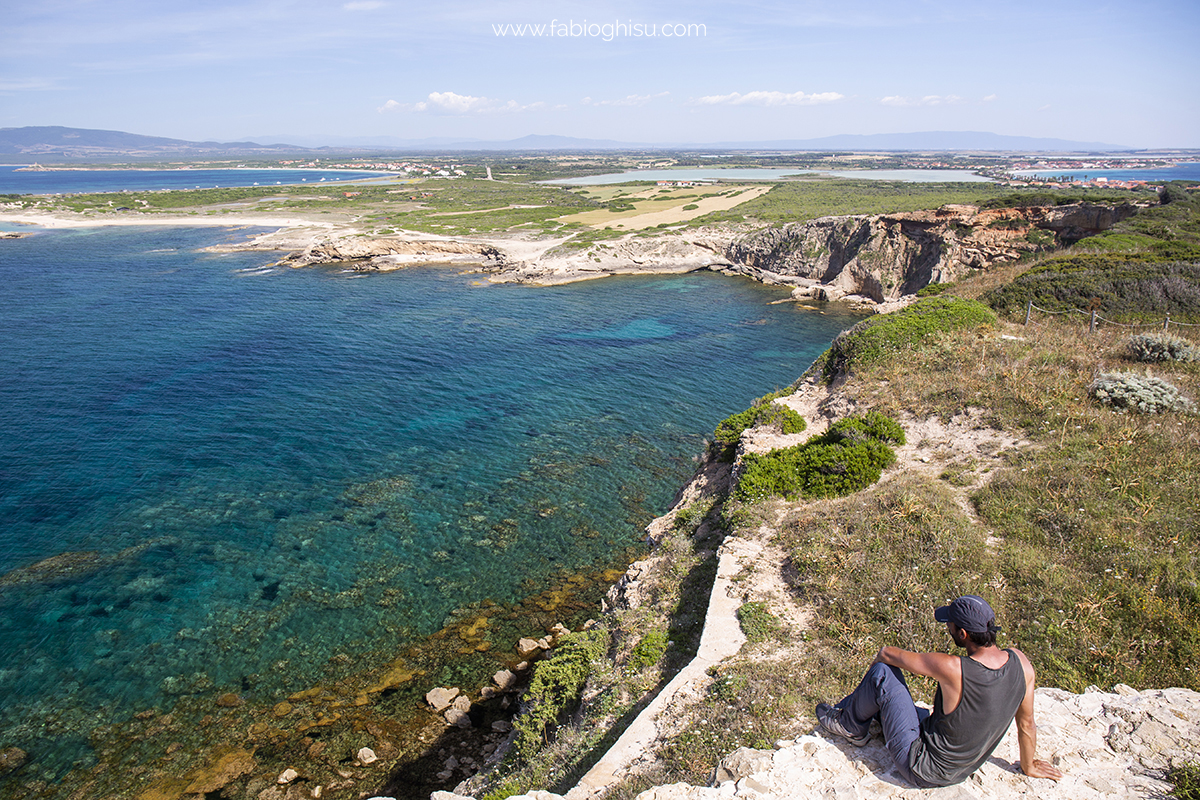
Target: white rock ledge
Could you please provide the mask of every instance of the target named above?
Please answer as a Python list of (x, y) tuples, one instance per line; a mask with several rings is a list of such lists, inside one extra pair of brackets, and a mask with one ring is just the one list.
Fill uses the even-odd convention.
[[(638, 795), (637, 800), (718, 800), (722, 798), (752, 798), (756, 800), (987, 800), (1034, 798), (1041, 800), (1095, 800), (1166, 797), (1171, 789), (1164, 779), (1169, 765), (1195, 759), (1200, 749), (1200, 693), (1182, 689), (1136, 691), (1118, 684), (1114, 693), (1091, 691), (1078, 695), (1047, 687), (1037, 691), (1035, 712), (1039, 725), (1038, 755), (1056, 765), (1065, 774), (1061, 781), (1027, 778), (1019, 771), (1016, 727), (1012, 726), (989, 761), (968, 780), (955, 786), (923, 790), (907, 786), (894, 771), (891, 758), (878, 734), (862, 749), (814, 732), (772, 751), (741, 750), (722, 761), (724, 782), (714, 787), (699, 787), (681, 783), (649, 789)], [(562, 800), (559, 795), (536, 790), (509, 800)], [(438, 791), (432, 800), (462, 800), (458, 795)]]

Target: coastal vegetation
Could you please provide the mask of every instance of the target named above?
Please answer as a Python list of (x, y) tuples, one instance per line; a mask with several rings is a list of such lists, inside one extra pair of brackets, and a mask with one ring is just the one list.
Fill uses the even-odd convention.
[(730, 416), (718, 424), (714, 432), (714, 444), (720, 448), (721, 456), (724, 460), (732, 460), (733, 452), (742, 433), (748, 428), (768, 426), (783, 434), (793, 434), (802, 432), (806, 426), (804, 418), (790, 408), (773, 402), (775, 398), (782, 396), (785, 392), (775, 392), (756, 399), (748, 409)]
[[(740, 746), (763, 747), (810, 730), (812, 705), (845, 694), (881, 644), (947, 650), (944, 631), (929, 620), (929, 608), (963, 592), (986, 593), (1004, 623), (1004, 643), (1024, 648), (1038, 667), (1040, 684), (1081, 692), (1087, 685), (1200, 688), (1200, 569), (1195, 554), (1200, 543), (1200, 434), (1191, 401), (1200, 397), (1200, 366), (1193, 357), (1196, 335), (1131, 341), (1127, 329), (1103, 325), (1094, 332), (1078, 316), (1042, 316), (1020, 325), (1029, 302), (1054, 311), (1098, 311), (1123, 322), (1200, 322), (1200, 215), (1191, 195), (1176, 190), (1161, 204), (1057, 254), (1043, 255), (939, 287), (904, 311), (871, 318), (839, 336), (807, 372), (862, 411), (801, 446), (744, 458), (738, 486), (683, 507), (641, 571), (639, 603), (617, 608), (590, 627), (569, 635), (535, 667), (508, 757), (472, 782), (481, 797), (500, 798), (533, 788), (569, 788), (646, 702), (696, 651), (722, 538), (763, 536), (783, 561), (784, 595), (759, 595), (753, 572), (746, 572), (738, 618), (748, 641), (741, 654), (714, 667), (704, 697), (687, 709), (649, 767), (611, 794), (619, 799), (644, 786), (678, 780), (705, 782), (718, 759)], [(574, 190), (529, 183), (554, 172), (549, 164), (492, 167), (504, 180), (432, 179), (404, 186), (300, 187), (80, 196), (22, 204), (97, 214), (178, 212), (315, 211), (356, 220), (367, 234), (404, 230), (451, 234), (518, 231), (572, 237), (563, 247), (599, 247), (624, 232), (562, 218), (592, 212), (610, 219), (735, 191), (722, 186), (668, 193), (648, 186)], [(821, 179), (782, 183), (734, 208), (694, 218), (687, 225), (757, 226), (843, 213), (887, 213), (957, 202), (997, 206), (1055, 203), (1077, 195), (1033, 191), (1012, 193), (984, 184), (899, 184)], [(981, 426), (1016, 437), (1022, 446), (998, 452), (940, 454), (926, 470), (888, 470), (912, 420), (952, 420), (973, 414)], [(805, 419), (774, 400), (790, 391), (769, 394), (717, 425), (711, 456), (731, 460), (744, 430), (767, 427), (785, 435), (805, 431)], [(1127, 200), (1130, 193), (1091, 193), (1088, 201)], [(468, 682), (446, 666), (437, 680)], [(419, 693), (389, 689), (396, 705)], [(913, 692), (930, 696), (932, 684), (917, 680)]]
[(882, 470), (895, 462), (896, 457), (892, 445), (905, 444), (904, 430), (893, 420), (875, 411), (864, 415), (848, 417), (835, 423), (824, 433), (813, 437), (801, 445), (773, 450), (765, 454), (749, 453), (742, 458), (742, 470), (733, 496), (746, 503), (778, 496), (786, 499), (836, 497), (854, 493), (878, 481)]
[[(766, 576), (750, 567), (741, 580), (746, 599), (737, 615), (749, 640), (738, 656), (713, 667), (706, 694), (680, 716), (651, 763), (613, 789), (608, 796), (627, 799), (646, 787), (682, 780), (703, 785), (719, 759), (741, 746), (763, 748), (810, 731), (813, 705), (845, 694), (884, 643), (917, 650), (948, 650), (944, 629), (933, 623), (928, 609), (964, 592), (987, 594), (1004, 626), (1003, 645), (1022, 647), (1038, 668), (1039, 684), (1075, 691), (1124, 683), (1139, 688), (1180, 686), (1200, 691), (1200, 607), (1199, 522), (1193, 498), (1200, 496), (1200, 425), (1183, 404), (1153, 414), (1124, 413), (1098, 402), (1092, 390), (1096, 374), (1126, 373), (1134, 364), (1153, 364), (1154, 378), (1177, 388), (1179, 398), (1200, 398), (1200, 363), (1156, 354), (1190, 352), (1193, 332), (1132, 347), (1128, 328), (1113, 324), (1090, 330), (1085, 318), (1043, 315), (1024, 323), (1023, 309), (1010, 309), (987, 291), (1031, 269), (1070, 285), (1071, 274), (1041, 266), (1096, 255), (1087, 238), (1065, 256), (1044, 256), (964, 279), (902, 312), (874, 318), (841, 335), (808, 373), (815, 379), (831, 381), (844, 404), (899, 421), (976, 419), (975, 424), (1014, 438), (1018, 447), (944, 451), (923, 469), (900, 469), (848, 496), (788, 502), (773, 492), (734, 491), (677, 512), (676, 531), (695, 530), (710, 543), (728, 535), (761, 540), (783, 556), (784, 595), (762, 592)], [(725, 451), (779, 394), (773, 393), (721, 424), (714, 456)], [(1153, 251), (1165, 240), (1145, 233), (1144, 258), (1124, 262), (1154, 267)], [(1181, 320), (1188, 300), (1169, 295), (1162, 310)], [(573, 784), (526, 782), (510, 771), (515, 786), (562, 788)], [(932, 696), (932, 682), (918, 678), (911, 686), (918, 697)], [(1175, 785), (1191, 792), (1187, 769), (1180, 769)], [(746, 458), (742, 482), (756, 459)], [(676, 544), (662, 556), (687, 551)]]
[(918, 347), (931, 336), (952, 331), (995, 325), (996, 314), (979, 302), (949, 295), (924, 298), (895, 313), (876, 316), (863, 321), (836, 337), (830, 348), (810, 367), (808, 374), (818, 374), (828, 383), (853, 371)]

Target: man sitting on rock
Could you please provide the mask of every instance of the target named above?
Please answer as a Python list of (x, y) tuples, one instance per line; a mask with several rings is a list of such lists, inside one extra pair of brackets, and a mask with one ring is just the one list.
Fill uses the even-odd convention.
[[(903, 779), (923, 789), (951, 785), (965, 780), (986, 761), (1001, 740), (1015, 716), (1017, 725), (1021, 770), (1028, 776), (1058, 780), (1063, 774), (1046, 761), (1036, 759), (1036, 726), (1034, 720), (1035, 672), (1027, 657), (1017, 649), (1000, 650), (996, 645), (997, 627), (993, 610), (983, 598), (968, 594), (934, 611), (934, 619), (945, 624), (955, 644), (966, 649), (967, 656), (957, 657), (943, 653), (916, 653), (893, 647), (883, 647), (857, 689), (836, 705), (819, 704), (815, 712), (822, 728), (860, 747), (868, 742), (870, 721), (879, 719), (887, 746)], [(916, 708), (900, 670), (935, 679), (938, 683), (932, 713)]]

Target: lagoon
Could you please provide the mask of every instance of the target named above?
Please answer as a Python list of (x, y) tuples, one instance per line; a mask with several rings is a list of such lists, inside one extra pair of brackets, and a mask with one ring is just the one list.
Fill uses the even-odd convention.
[(743, 181), (776, 180), (803, 177), (811, 178), (819, 176), (868, 180), (887, 180), (913, 182), (990, 182), (992, 179), (964, 170), (885, 169), (877, 170), (816, 170), (800, 168), (783, 169), (777, 168), (686, 168), (682, 169), (649, 169), (546, 181), (550, 185), (607, 185), (641, 181)]

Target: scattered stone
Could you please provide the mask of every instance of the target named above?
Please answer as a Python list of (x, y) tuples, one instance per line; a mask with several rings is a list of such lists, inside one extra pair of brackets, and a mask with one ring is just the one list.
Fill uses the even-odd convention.
[(20, 768), (28, 761), (28, 755), (26, 751), (16, 747), (10, 747), (0, 750), (0, 775), (4, 775)]
[(298, 778), (300, 777), (298, 772), (292, 768), (287, 768), (277, 777), (277, 783), (283, 785), (290, 784)]
[(450, 688), (438, 687), (429, 691), (425, 697), (426, 701), (433, 710), (440, 713), (451, 705), (461, 690), (457, 688)]
[(517, 644), (516, 651), (519, 657), (524, 660), (532, 657), (538, 654), (542, 648), (539, 642), (528, 638), (521, 638)]
[(482, 687), (480, 693), (482, 700), (489, 700), (497, 696), (496, 690), (492, 686)]
[(496, 720), (491, 723), (491, 730), (502, 733), (506, 733), (512, 730), (512, 723), (506, 720)]
[(517, 677), (512, 671), (506, 669), (498, 671), (493, 677), (493, 680), (498, 688), (502, 691), (507, 691), (513, 688), (517, 682)]
[(742, 747), (722, 759), (715, 770), (713, 781), (715, 786), (730, 781), (738, 781), (748, 776), (770, 768), (773, 761), (774, 751), (761, 750)]
[(537, 641), (537, 647), (541, 650), (548, 650), (552, 648), (552, 645), (550, 641), (547, 637), (543, 637)]
[(452, 706), (456, 709), (467, 713), (470, 710), (472, 703), (470, 699), (467, 695), (460, 695), (454, 699)]
[(466, 712), (456, 708), (448, 708), (443, 715), (447, 722), (456, 727), (463, 728), (471, 727), (471, 723), (470, 716)]
[(367, 765), (371, 764), (378, 760), (378, 757), (372, 749), (367, 747), (361, 747), (357, 753), (357, 758), (362, 764)]

